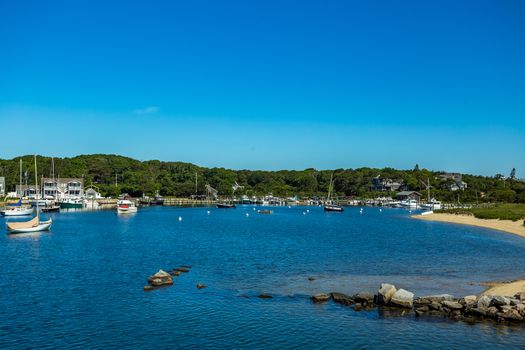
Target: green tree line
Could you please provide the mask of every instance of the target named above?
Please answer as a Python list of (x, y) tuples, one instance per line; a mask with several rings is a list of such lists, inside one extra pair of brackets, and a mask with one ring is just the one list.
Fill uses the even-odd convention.
[[(303, 197), (326, 196), (331, 176), (333, 175), (335, 196), (344, 197), (373, 198), (380, 196), (394, 196), (395, 192), (377, 192), (372, 188), (373, 178), (379, 175), (384, 178), (402, 182), (406, 189), (420, 191), (425, 198), (427, 194), (426, 183), (430, 182), (430, 195), (442, 201), (470, 203), (481, 202), (511, 202), (525, 203), (525, 183), (513, 177), (505, 179), (498, 175), (493, 177), (464, 174), (461, 178), (469, 185), (465, 190), (452, 191), (448, 188), (452, 180), (444, 180), (439, 176), (442, 172), (431, 171), (417, 166), (411, 170), (401, 170), (390, 168), (375, 169), (369, 168), (321, 170), (314, 169), (269, 171), (253, 170), (234, 170), (222, 168), (208, 168), (182, 162), (167, 162), (155, 160), (143, 161), (116, 155), (95, 154), (78, 156), (70, 158), (54, 158), (55, 176), (63, 178), (70, 177), (83, 178), (85, 186), (96, 185), (104, 196), (115, 196), (121, 193), (128, 193), (134, 196), (151, 195), (158, 191), (165, 196), (187, 197), (195, 194), (204, 195), (206, 183), (217, 189), (222, 196), (230, 195), (232, 191), (231, 187), (235, 182), (245, 187), (236, 194), (256, 195), (295, 196)], [(19, 181), (19, 159), (23, 159), (23, 173), (27, 172), (30, 184), (34, 184), (34, 171), (33, 156), (28, 155), (7, 160), (0, 159), (0, 175), (5, 177), (8, 191), (14, 191), (16, 185)], [(52, 161), (50, 157), (37, 156), (39, 176), (50, 176)], [(196, 190), (195, 179), (196, 175), (198, 185)]]

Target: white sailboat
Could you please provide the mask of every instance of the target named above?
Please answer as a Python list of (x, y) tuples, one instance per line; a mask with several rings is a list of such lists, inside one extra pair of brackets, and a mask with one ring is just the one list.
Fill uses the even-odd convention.
[(5, 216), (24, 216), (31, 215), (33, 212), (33, 208), (27, 207), (22, 205), (22, 159), (20, 159), (20, 197), (19, 201), (15, 204), (8, 205), (7, 209), (0, 210), (0, 215)]
[(326, 202), (324, 206), (324, 210), (327, 211), (331, 211), (340, 212), (344, 211), (344, 207), (334, 204), (333, 201), (331, 197), (331, 193), (333, 188), (333, 173), (331, 176), (330, 182), (329, 189)]
[[(37, 201), (36, 208), (36, 216), (29, 221), (19, 222), (13, 222), (7, 223), (7, 228), (10, 233), (26, 233), (43, 231), (47, 230), (51, 227), (52, 221), (51, 219), (45, 221), (41, 221), (39, 216), (38, 203)], [(38, 183), (37, 169), (36, 160), (36, 154), (34, 158), (35, 160), (35, 183), (37, 189)]]

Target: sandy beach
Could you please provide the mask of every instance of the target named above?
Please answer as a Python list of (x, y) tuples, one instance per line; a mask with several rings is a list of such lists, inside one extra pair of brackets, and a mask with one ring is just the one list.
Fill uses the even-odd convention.
[(485, 219), (478, 219), (473, 216), (438, 213), (440, 214), (433, 213), (435, 214), (423, 215), (413, 215), (412, 218), (423, 220), (444, 222), (468, 225), (482, 227), (506, 232), (518, 235), (525, 238), (525, 227), (523, 224), (523, 220), (513, 221), (509, 220)]
[[(510, 220), (496, 220), (479, 219), (472, 216), (463, 215), (434, 213), (435, 214), (423, 215), (414, 215), (413, 218), (423, 220), (444, 222), (469, 225), (493, 229), (518, 235), (525, 238), (525, 227), (522, 219), (515, 222)], [(490, 295), (513, 296), (519, 292), (525, 292), (525, 280), (518, 280), (511, 282), (496, 282), (488, 284), (488, 289), (481, 294), (485, 295)]]
[(520, 292), (525, 292), (525, 280), (518, 280), (511, 282), (503, 282), (499, 283), (497, 282), (486, 284), (490, 287), (482, 293), (482, 295), (497, 296), (495, 295), (506, 296), (511, 297)]

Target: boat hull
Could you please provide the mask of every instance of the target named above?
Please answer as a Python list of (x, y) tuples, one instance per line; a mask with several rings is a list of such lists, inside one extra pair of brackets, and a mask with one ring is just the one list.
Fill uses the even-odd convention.
[(24, 228), (12, 229), (8, 227), (8, 232), (12, 234), (23, 233), (29, 233), (36, 232), (45, 231), (49, 230), (52, 224), (52, 220), (51, 219), (49, 220), (40, 222), (37, 226), (28, 228)]
[(60, 206), (54, 206), (52, 207), (45, 207), (40, 210), (43, 212), (59, 212), (60, 210)]
[(216, 206), (217, 208), (226, 209), (236, 208), (236, 205), (234, 204), (226, 204), (222, 203), (224, 204), (217, 204)]
[(127, 208), (117, 208), (117, 213), (120, 214), (132, 214), (137, 212), (137, 208), (135, 207), (131, 207)]
[(344, 210), (344, 208), (339, 206), (324, 206), (324, 210), (327, 211), (339, 212), (343, 212)]
[(60, 204), (60, 208), (63, 209), (81, 209), (83, 208), (83, 204), (81, 203), (73, 203), (63, 202), (61, 203)]
[(25, 216), (32, 215), (33, 211), (33, 208), (29, 208), (27, 209), (9, 209), (0, 211), (0, 214), (3, 216)]

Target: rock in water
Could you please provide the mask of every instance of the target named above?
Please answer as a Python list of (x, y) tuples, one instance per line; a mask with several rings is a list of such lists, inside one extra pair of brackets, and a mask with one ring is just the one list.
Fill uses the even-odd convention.
[(383, 305), (385, 305), (389, 303), (393, 295), (395, 294), (396, 290), (395, 286), (390, 284), (384, 283), (383, 284), (382, 283), (378, 292), (378, 304)]
[(314, 277), (310, 276), (308, 277), (308, 281), (313, 281), (316, 279)]
[(445, 300), (452, 301), (454, 300), (454, 297), (452, 295), (448, 294), (441, 294), (437, 295), (433, 295), (421, 297), (421, 299), (425, 299), (430, 301), (431, 302), (441, 302)]
[(144, 291), (150, 291), (155, 289), (153, 286), (149, 285), (145, 285), (144, 287)]
[(148, 282), (152, 285), (154, 286), (171, 285), (173, 284), (173, 279), (171, 275), (165, 271), (161, 269), (156, 273), (148, 278)]
[(196, 285), (197, 289), (203, 289), (207, 287), (206, 285), (202, 283), (199, 283)]
[(311, 298), (314, 303), (319, 303), (326, 302), (329, 300), (330, 296), (327, 294), (323, 293), (319, 293), (312, 296)]
[(503, 296), (493, 296), (491, 302), (491, 306), (497, 306), (510, 305), (510, 299)]
[(441, 302), (441, 304), (451, 310), (461, 310), (463, 307), (463, 305), (458, 302), (445, 300)]
[(414, 294), (408, 291), (403, 289), (398, 289), (393, 295), (389, 303), (401, 307), (412, 308), (413, 304)]
[(374, 295), (368, 292), (361, 292), (353, 296), (354, 301), (363, 305), (373, 303), (374, 301)]
[(482, 296), (477, 302), (477, 304), (478, 308), (482, 309), (486, 309), (490, 306), (491, 300), (491, 298), (487, 296)]
[(176, 271), (185, 273), (189, 272), (189, 268), (184, 267), (180, 267), (175, 269), (174, 270)]
[(330, 294), (332, 299), (335, 303), (337, 303), (345, 305), (350, 305), (354, 304), (354, 300), (349, 296), (342, 293), (339, 293), (333, 292)]
[(472, 304), (476, 302), (477, 300), (477, 296), (475, 295), (467, 295), (469, 296), (465, 296), (463, 299), (465, 303), (465, 304), (469, 305), (467, 304)]
[(271, 295), (267, 294), (262, 294), (258, 295), (258, 298), (263, 299), (269, 299), (274, 298)]

